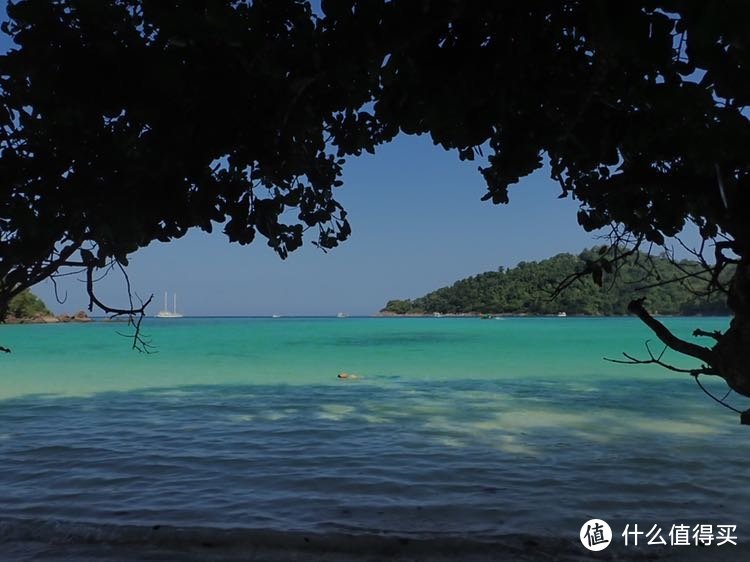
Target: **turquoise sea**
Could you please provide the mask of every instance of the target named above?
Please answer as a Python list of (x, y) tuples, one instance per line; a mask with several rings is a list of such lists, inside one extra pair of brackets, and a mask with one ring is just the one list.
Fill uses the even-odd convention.
[[(650, 332), (635, 318), (213, 318), (147, 319), (144, 329), (158, 352), (146, 355), (132, 351), (119, 323), (0, 326), (0, 342), (14, 351), (0, 358), (0, 560), (386, 560), (469, 560), (574, 559), (588, 554), (578, 539), (582, 524), (593, 517), (607, 521), (615, 534), (612, 550), (589, 554), (725, 560), (747, 559), (750, 545), (749, 430), (739, 424), (739, 416), (710, 400), (690, 377), (650, 365), (628, 366), (604, 361), (626, 352), (643, 357)], [(657, 523), (666, 539), (671, 525), (735, 524), (738, 546), (682, 547), (624, 546), (621, 534), (627, 524), (647, 530)], [(687, 339), (694, 328), (722, 329), (727, 318), (664, 318), (663, 322)], [(739, 409), (750, 408), (750, 401), (730, 395), (729, 402)], [(725, 386), (705, 380), (708, 389), (722, 397)], [(337, 379), (340, 371), (359, 374), (358, 380)], [(690, 365), (666, 353), (664, 360)]]

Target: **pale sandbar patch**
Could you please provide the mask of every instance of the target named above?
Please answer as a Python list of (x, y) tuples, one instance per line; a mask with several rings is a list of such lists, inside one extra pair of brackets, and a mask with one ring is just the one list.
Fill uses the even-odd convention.
[(268, 411), (270, 412), (265, 412), (261, 415), (265, 420), (272, 421), (277, 421), (285, 419), (289, 416), (283, 412), (277, 411)]
[(235, 415), (229, 416), (230, 421), (241, 422), (252, 422), (255, 420), (256, 416), (251, 414), (245, 414), (241, 415)]
[(322, 411), (316, 416), (321, 419), (326, 419), (335, 421), (339, 421), (345, 417), (351, 414), (355, 411), (354, 407), (346, 405), (334, 404), (331, 404), (322, 406)]

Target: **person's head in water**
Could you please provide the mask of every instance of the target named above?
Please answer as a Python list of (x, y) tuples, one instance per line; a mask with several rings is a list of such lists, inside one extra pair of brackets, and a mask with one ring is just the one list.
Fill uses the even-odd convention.
[(340, 379), (357, 379), (360, 377), (357, 375), (344, 372), (341, 372), (336, 376)]

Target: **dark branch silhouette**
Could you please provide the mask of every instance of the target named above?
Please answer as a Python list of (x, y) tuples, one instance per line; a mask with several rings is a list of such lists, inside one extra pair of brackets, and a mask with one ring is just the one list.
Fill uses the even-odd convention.
[(141, 301), (138, 307), (134, 306), (130, 286), (130, 282), (127, 274), (123, 268), (120, 268), (126, 280), (128, 298), (130, 302), (130, 308), (119, 308), (111, 307), (105, 304), (96, 297), (94, 290), (94, 272), (96, 268), (93, 264), (88, 264), (86, 271), (86, 289), (90, 300), (88, 309), (91, 312), (95, 306), (113, 319), (125, 315), (128, 319), (128, 325), (133, 328), (133, 334), (120, 334), (132, 339), (133, 343), (132, 345), (133, 349), (143, 352), (149, 352), (153, 349), (150, 340), (144, 337), (141, 331), (141, 325), (143, 320), (146, 315), (146, 309), (153, 299), (153, 294), (145, 301)]
[(684, 373), (696, 376), (703, 374), (708, 375), (720, 376), (716, 370), (706, 366), (691, 369), (679, 368), (663, 361), (662, 358), (666, 350), (670, 347), (666, 345), (658, 356), (654, 356), (648, 341), (645, 343), (649, 359), (639, 359), (625, 352), (622, 353), (626, 360), (619, 360), (617, 359), (603, 358), (607, 361), (614, 363), (634, 365), (654, 364), (674, 372)]
[(715, 361), (715, 356), (711, 349), (688, 342), (677, 337), (665, 326), (659, 321), (649, 314), (643, 305), (643, 299), (637, 299), (630, 302), (628, 307), (629, 311), (634, 314), (645, 323), (666, 346), (675, 351), (698, 359), (709, 365)]

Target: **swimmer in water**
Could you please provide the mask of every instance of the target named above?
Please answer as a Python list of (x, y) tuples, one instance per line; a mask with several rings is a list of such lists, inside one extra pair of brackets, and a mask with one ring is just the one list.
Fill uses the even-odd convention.
[(357, 379), (360, 377), (359, 376), (355, 374), (350, 374), (345, 372), (341, 372), (336, 376), (340, 379)]

